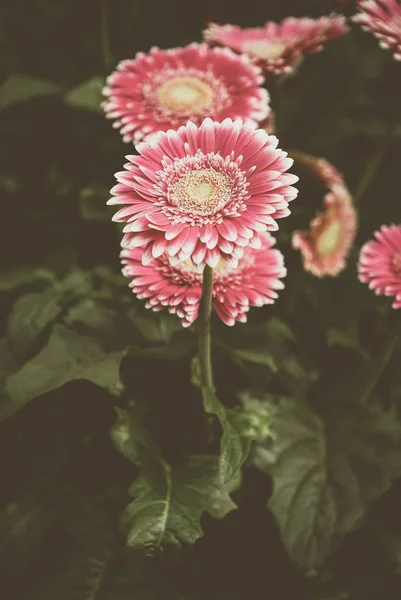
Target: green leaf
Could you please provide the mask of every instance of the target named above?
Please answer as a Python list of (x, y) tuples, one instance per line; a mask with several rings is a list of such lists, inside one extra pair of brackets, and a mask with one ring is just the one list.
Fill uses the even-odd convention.
[(43, 268), (38, 268), (36, 269), (17, 269), (0, 274), (0, 291), (7, 292), (12, 290), (41, 280), (49, 282), (54, 282), (54, 276), (51, 271)]
[(239, 332), (225, 331), (222, 345), (228, 351), (240, 360), (266, 366), (281, 378), (291, 391), (301, 393), (314, 377), (313, 373), (308, 372), (304, 365), (299, 361), (296, 342), (293, 332), (284, 322), (277, 318), (271, 318), (269, 321), (248, 326)]
[(139, 421), (133, 413), (122, 409), (116, 408), (117, 416), (117, 420), (111, 431), (111, 437), (114, 444), (119, 451), (127, 458), (135, 464), (143, 466), (147, 462), (149, 458), (154, 462), (161, 462), (162, 458), (159, 450), (153, 439), (142, 426)]
[(228, 494), (238, 486), (238, 478), (233, 479), (227, 484), (222, 483), (219, 476), (218, 459), (212, 456), (191, 456), (178, 466), (170, 466), (163, 458), (157, 445), (154, 440), (141, 425), (133, 410), (127, 411), (118, 409), (117, 421), (111, 432), (112, 439), (118, 450), (134, 463), (141, 467), (141, 473), (129, 490), (130, 495), (136, 499), (125, 510), (122, 520), (126, 532), (129, 546), (151, 550), (168, 545), (180, 546), (184, 544), (193, 544), (202, 534), (200, 523), (201, 516), (206, 511), (215, 518), (222, 518), (236, 507)]
[(292, 560), (309, 569), (319, 565), (341, 541), (346, 534), (358, 528), (371, 503), (388, 489), (395, 478), (401, 474), (401, 425), (393, 413), (386, 413), (376, 409), (350, 405), (341, 407), (340, 403), (329, 410), (325, 421), (304, 404), (291, 400), (282, 399), (275, 411), (273, 404), (268, 402), (268, 408), (273, 412), (273, 426), (274, 442), (257, 446), (254, 458), (255, 465), (273, 477), (273, 494), (269, 504), (279, 524), (283, 541)]
[(86, 221), (110, 221), (111, 215), (110, 207), (105, 204), (109, 197), (109, 189), (104, 186), (96, 185), (88, 186), (81, 190), (79, 200), (80, 211), (82, 218)]
[(81, 108), (99, 113), (101, 112), (102, 93), (102, 89), (104, 85), (104, 78), (100, 76), (95, 76), (90, 79), (69, 90), (64, 97), (66, 104), (76, 108)]
[(41, 293), (31, 293), (23, 296), (15, 302), (7, 323), (7, 334), (9, 338), (12, 350), (18, 355), (23, 355), (46, 327), (57, 319), (60, 315), (63, 309), (60, 300), (60, 293), (53, 288), (50, 288)]
[(3, 109), (15, 103), (29, 100), (36, 97), (48, 95), (57, 94), (61, 92), (61, 87), (49, 81), (33, 77), (22, 75), (10, 75), (3, 83), (0, 87), (0, 109)]
[(224, 485), (220, 482), (217, 458), (210, 456), (191, 456), (183, 466), (171, 467), (163, 461), (156, 465), (153, 471), (145, 471), (134, 483), (128, 492), (136, 499), (126, 508), (122, 521), (127, 533), (128, 545), (132, 547), (159, 548), (168, 545), (180, 546), (184, 544), (192, 544), (203, 535), (199, 520), (206, 510), (211, 516), (220, 519), (236, 507), (229, 495), (233, 485)]
[(0, 420), (7, 418), (26, 404), (35, 397), (58, 388), (70, 381), (80, 379), (86, 379), (111, 391), (116, 389), (119, 384), (119, 366), (125, 351), (105, 352), (94, 337), (83, 335), (60, 324), (56, 324), (46, 346), (20, 369), (9, 377), (6, 383), (6, 398), (0, 402)]
[(220, 446), (219, 467), (219, 471), (220, 477), (223, 482), (228, 482), (234, 478), (238, 473), (248, 456), (250, 451), (252, 441), (264, 439), (265, 436), (269, 434), (269, 429), (268, 422), (269, 416), (266, 410), (256, 410), (226, 409), (218, 400), (214, 389), (208, 388), (202, 388), (202, 393), (205, 413), (216, 415), (219, 420), (223, 430)]

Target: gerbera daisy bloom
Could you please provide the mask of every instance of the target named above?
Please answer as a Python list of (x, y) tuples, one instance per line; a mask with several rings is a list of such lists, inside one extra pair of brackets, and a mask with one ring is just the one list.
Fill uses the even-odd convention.
[[(213, 306), (217, 314), (226, 325), (234, 325), (235, 321), (246, 322), (246, 313), (251, 306), (260, 306), (273, 303), (278, 296), (277, 291), (285, 287), (281, 280), (286, 274), (282, 253), (272, 247), (276, 242), (269, 233), (260, 235), (261, 245), (259, 249), (248, 247), (236, 267), (221, 259), (213, 271)], [(160, 255), (151, 265), (144, 266), (141, 261), (141, 249), (122, 249), (123, 274), (132, 280), (130, 286), (138, 298), (147, 300), (146, 307), (158, 312), (165, 307), (181, 318), (183, 326), (187, 327), (197, 318), (201, 299), (203, 270), (190, 259), (175, 266), (171, 265), (167, 254)]]
[(212, 49), (205, 44), (192, 44), (186, 47), (163, 50), (153, 47), (148, 54), (138, 53), (135, 59), (122, 61), (107, 79), (107, 86), (103, 91), (107, 98), (103, 105), (107, 117), (115, 120), (113, 126), (120, 129), (125, 142), (139, 142), (155, 132), (176, 129), (190, 120), (198, 124), (208, 116), (220, 122), (229, 117), (234, 119), (240, 118), (245, 122), (257, 122), (266, 118), (270, 111), (268, 92), (260, 87), (264, 81), (261, 71), (246, 56), (240, 57), (228, 49), (217, 48)]
[(369, 288), (374, 290), (377, 295), (393, 296), (395, 299), (392, 305), (394, 309), (401, 308), (401, 225), (393, 225), (388, 226), (382, 226), (380, 230), (374, 233), (376, 239), (367, 242), (361, 249), (358, 268), (360, 281), (369, 284)]
[(360, 12), (353, 17), (353, 21), (361, 25), (362, 29), (372, 33), (379, 41), (380, 47), (384, 49), (392, 49), (395, 60), (401, 60), (401, 3), (397, 0), (360, 0), (357, 4)]
[(243, 29), (239, 26), (210, 24), (204, 32), (204, 37), (207, 42), (225, 45), (238, 52), (247, 54), (266, 71), (276, 74), (292, 71), (295, 66), (305, 55), (321, 51), (325, 43), (335, 39), (348, 32), (344, 16), (333, 14), (315, 19), (305, 17), (301, 18), (288, 17), (280, 23), (268, 22), (262, 27)]
[(295, 231), (292, 237), (292, 244), (295, 249), (299, 249), (303, 257), (304, 268), (317, 277), (330, 276), (336, 276), (346, 267), (346, 260), (355, 237), (357, 226), (357, 214), (352, 202), (350, 194), (341, 176), (332, 164), (324, 159), (315, 159), (311, 156), (293, 152), (292, 156), (314, 171), (314, 172), (330, 189), (323, 199), (324, 211), (318, 214), (311, 222), (309, 231)]
[(199, 127), (190, 121), (176, 131), (160, 132), (148, 143), (144, 142), (136, 146), (140, 156), (127, 156), (129, 163), (125, 165), (126, 170), (115, 175), (119, 183), (112, 190), (113, 198), (107, 203), (127, 205), (116, 213), (113, 220), (127, 223), (124, 229), (123, 247), (141, 247), (143, 265), (167, 251), (173, 264), (191, 257), (196, 264), (207, 264), (215, 268), (220, 258), (235, 261), (242, 256), (246, 246), (260, 247), (260, 232), (278, 229), (275, 219), (289, 215), (288, 202), (297, 197), (297, 190), (292, 185), (299, 179), (294, 175), (285, 173), (293, 163), (286, 153), (277, 148), (278, 139), (251, 124), (243, 125), (242, 121), (227, 119), (220, 124), (206, 118)]

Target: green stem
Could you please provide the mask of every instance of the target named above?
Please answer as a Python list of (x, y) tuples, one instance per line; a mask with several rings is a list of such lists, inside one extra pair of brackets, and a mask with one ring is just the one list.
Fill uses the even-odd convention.
[(396, 127), (392, 124), (384, 134), (376, 150), (370, 159), (354, 194), (354, 204), (358, 206), (366, 192), (372, 183), (383, 160), (392, 142)]
[(108, 0), (101, 0), (101, 42), (103, 58), (104, 63), (107, 73), (111, 67), (113, 62), (113, 58), (111, 54), (110, 45), (110, 35), (108, 21)]
[(362, 404), (366, 403), (369, 399), (374, 389), (380, 380), (380, 379), (392, 356), (394, 350), (396, 346), (399, 336), (397, 328), (396, 329), (395, 335), (392, 336), (388, 345), (381, 356), (376, 362), (376, 366), (371, 372), (370, 376), (369, 376), (360, 396), (360, 403)]
[(198, 321), (199, 364), (200, 370), (200, 376), (202, 388), (213, 388), (213, 380), (211, 358), (211, 329), (210, 324), (211, 320), (212, 302), (213, 270), (206, 264), (203, 275), (202, 296), (200, 306), (200, 311)]

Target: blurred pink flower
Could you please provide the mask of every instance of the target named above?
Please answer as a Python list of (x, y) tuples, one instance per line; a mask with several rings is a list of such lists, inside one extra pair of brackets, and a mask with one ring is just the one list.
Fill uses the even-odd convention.
[(297, 190), (291, 185), (299, 179), (294, 175), (285, 173), (294, 163), (287, 153), (277, 148), (278, 139), (251, 124), (243, 125), (242, 121), (227, 119), (220, 124), (206, 118), (199, 127), (191, 122), (175, 131), (161, 132), (137, 147), (140, 156), (127, 156), (126, 170), (115, 175), (119, 183), (112, 189), (113, 197), (107, 203), (127, 205), (116, 213), (113, 220), (126, 223), (122, 245), (129, 248), (141, 247), (143, 265), (167, 252), (174, 265), (191, 257), (195, 264), (208, 264), (214, 268), (221, 259), (230, 259), (233, 264), (242, 256), (246, 246), (260, 247), (260, 232), (279, 229), (275, 219), (289, 216), (288, 202), (297, 197)]
[(305, 17), (301, 18), (288, 17), (280, 23), (268, 22), (262, 27), (243, 29), (239, 26), (210, 24), (204, 32), (204, 40), (210, 43), (216, 43), (227, 46), (238, 52), (247, 54), (266, 71), (276, 74), (291, 72), (299, 61), (303, 59), (305, 55), (322, 51), (325, 43), (339, 37), (348, 32), (348, 28), (344, 16), (333, 13), (333, 14), (315, 19)]
[(355, 237), (357, 228), (357, 214), (352, 202), (351, 196), (339, 172), (327, 160), (296, 152), (290, 154), (305, 166), (313, 171), (318, 178), (322, 180), (330, 190), (323, 199), (324, 211), (317, 214), (311, 222), (309, 231), (297, 231), (293, 233), (292, 240), (293, 247), (300, 250), (303, 257), (304, 268), (317, 277), (336, 276), (346, 267), (346, 260)]
[(359, 12), (353, 17), (353, 21), (361, 25), (362, 29), (373, 34), (379, 41), (380, 47), (384, 49), (391, 49), (394, 54), (394, 59), (401, 61), (401, 3), (397, 0), (358, 0), (357, 5)]
[(359, 268), (359, 278), (361, 282), (369, 284), (369, 288), (374, 290), (377, 295), (393, 296), (395, 299), (392, 305), (394, 309), (401, 308), (401, 225), (393, 225), (387, 226), (383, 225), (380, 230), (374, 233), (376, 239), (366, 242), (360, 251)]
[(135, 59), (121, 61), (114, 72), (107, 78), (107, 85), (103, 91), (107, 98), (103, 104), (107, 117), (115, 120), (113, 126), (120, 129), (125, 142), (139, 142), (155, 132), (177, 128), (190, 120), (198, 124), (207, 116), (216, 121), (222, 121), (227, 117), (255, 123), (267, 117), (270, 111), (268, 92), (260, 86), (265, 82), (260, 69), (245, 56), (240, 57), (228, 49), (217, 48), (212, 49), (205, 44), (194, 44), (185, 47), (163, 50), (153, 47), (148, 54), (138, 53)]
[[(234, 325), (236, 321), (245, 322), (247, 312), (251, 306), (260, 306), (273, 303), (278, 296), (277, 291), (283, 289), (284, 285), (281, 280), (286, 274), (282, 253), (272, 247), (276, 243), (270, 234), (266, 233), (260, 235), (261, 245), (259, 249), (247, 248), (236, 268), (221, 260), (213, 271), (213, 306), (220, 319), (227, 325)], [(147, 300), (146, 307), (158, 312), (167, 306), (170, 313), (178, 314), (184, 327), (191, 325), (198, 315), (202, 289), (202, 269), (190, 259), (175, 266), (170, 265), (168, 254), (161, 255), (150, 265), (144, 266), (141, 261), (142, 251), (138, 248), (122, 250), (123, 275), (133, 280), (129, 285), (138, 298)]]

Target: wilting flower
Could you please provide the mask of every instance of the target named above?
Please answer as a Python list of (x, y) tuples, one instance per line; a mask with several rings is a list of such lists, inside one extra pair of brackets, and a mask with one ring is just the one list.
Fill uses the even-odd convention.
[(115, 175), (119, 182), (112, 190), (113, 197), (108, 203), (127, 205), (114, 215), (114, 221), (127, 223), (124, 229), (123, 247), (141, 247), (143, 265), (167, 252), (173, 264), (191, 257), (195, 264), (208, 264), (214, 268), (221, 258), (235, 263), (242, 255), (246, 246), (260, 247), (260, 232), (278, 229), (275, 219), (289, 215), (288, 202), (296, 198), (297, 190), (290, 185), (298, 180), (296, 176), (285, 173), (293, 163), (286, 153), (277, 148), (278, 139), (251, 124), (243, 125), (242, 121), (227, 119), (220, 124), (206, 118), (199, 127), (190, 121), (176, 131), (160, 132), (149, 141), (136, 146), (140, 156), (128, 156), (129, 163), (125, 165), (126, 170)]
[[(252, 306), (260, 306), (273, 303), (278, 296), (277, 291), (285, 287), (281, 280), (286, 274), (281, 252), (272, 248), (275, 241), (268, 232), (260, 235), (261, 245), (259, 249), (248, 247), (236, 267), (223, 260), (219, 261), (213, 272), (213, 307), (223, 322), (228, 325), (234, 325), (235, 321), (246, 322), (246, 312)], [(181, 318), (183, 326), (187, 327), (197, 318), (202, 292), (202, 268), (195, 264), (190, 258), (175, 266), (171, 265), (167, 254), (160, 255), (151, 265), (144, 266), (141, 261), (141, 249), (122, 249), (123, 274), (132, 280), (130, 286), (138, 298), (147, 300), (146, 307), (158, 312), (165, 307)]]
[(108, 97), (103, 105), (108, 118), (115, 119), (114, 127), (119, 128), (126, 142), (139, 142), (155, 132), (176, 129), (190, 120), (198, 124), (207, 116), (220, 122), (229, 117), (234, 119), (240, 118), (245, 122), (257, 122), (266, 118), (269, 113), (269, 97), (267, 91), (259, 86), (265, 81), (260, 71), (246, 56), (240, 57), (228, 49), (217, 48), (212, 49), (205, 44), (193, 44), (186, 47), (163, 50), (153, 47), (148, 54), (138, 53), (135, 59), (121, 61), (117, 68), (108, 78), (104, 93)]
[(377, 295), (393, 296), (395, 299), (392, 305), (393, 309), (401, 308), (401, 225), (393, 225), (387, 226), (382, 226), (380, 230), (374, 233), (376, 239), (366, 242), (360, 251), (359, 268), (359, 278), (361, 282), (369, 284), (369, 288), (374, 290)]
[(401, 3), (397, 0), (360, 0), (357, 4), (360, 12), (353, 17), (354, 22), (360, 24), (363, 30), (370, 32), (379, 39), (380, 46), (384, 49), (391, 49), (396, 60), (401, 60)]
[(258, 64), (266, 70), (275, 74), (292, 71), (295, 65), (306, 55), (321, 51), (325, 43), (335, 39), (348, 32), (344, 16), (333, 14), (316, 19), (288, 17), (280, 23), (268, 22), (262, 27), (243, 29), (239, 26), (210, 24), (204, 32), (204, 37), (207, 42), (225, 45), (240, 53), (246, 53)]
[(346, 260), (355, 237), (357, 226), (357, 214), (352, 202), (352, 199), (343, 179), (334, 166), (324, 159), (317, 159), (311, 156), (293, 151), (292, 156), (314, 172), (316, 176), (324, 182), (330, 190), (325, 196), (323, 200), (324, 211), (317, 214), (311, 222), (309, 231), (295, 231), (292, 237), (292, 246), (301, 251), (305, 269), (318, 277), (338, 275), (346, 266)]

